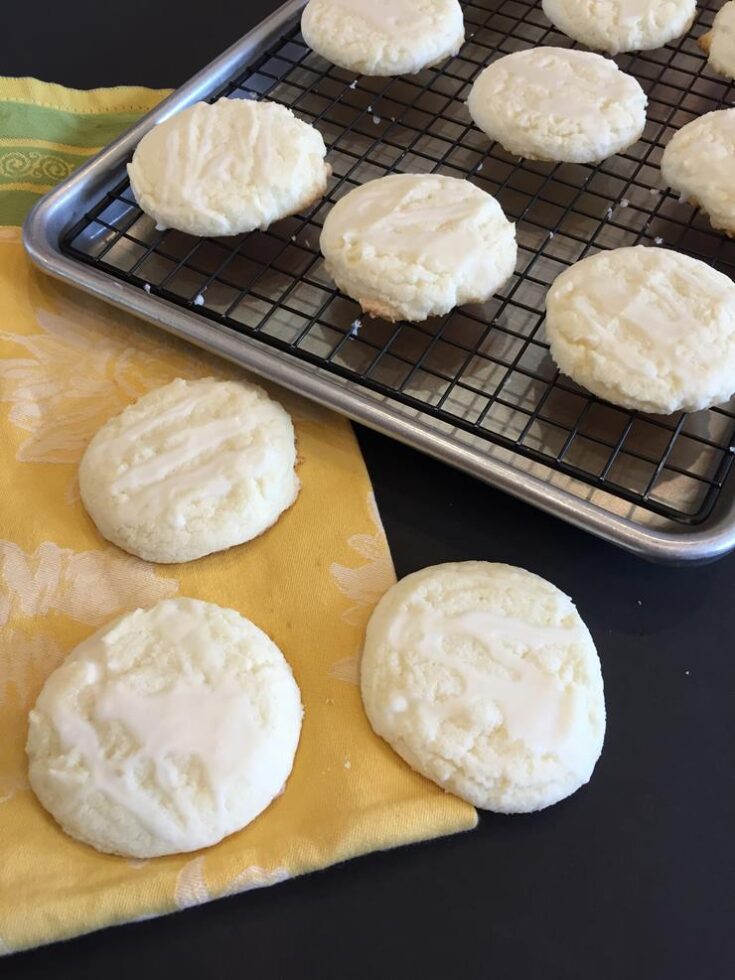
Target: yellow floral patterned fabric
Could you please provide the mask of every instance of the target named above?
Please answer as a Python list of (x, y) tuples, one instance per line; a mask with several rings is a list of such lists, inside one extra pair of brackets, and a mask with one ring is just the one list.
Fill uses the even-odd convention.
[[(79, 502), (76, 474), (78, 460), (95, 429), (141, 394), (176, 377), (243, 376), (237, 371), (34, 271), (23, 253), (18, 226), (0, 225), (0, 753), (0, 952), (10, 952), (121, 922), (143, 918), (268, 884), (374, 850), (472, 828), (477, 820), (473, 808), (447, 795), (410, 770), (370, 731), (361, 707), (356, 673), (364, 628), (374, 602), (394, 580), (393, 566), (352, 427), (345, 420), (285, 392), (271, 389), (293, 415), (298, 437), (302, 491), (296, 505), (267, 533), (250, 544), (187, 565), (156, 567), (124, 554), (101, 538)], [(263, 628), (285, 652), (300, 686), (306, 710), (302, 738), (286, 792), (249, 827), (212, 848), (193, 854), (137, 862), (103, 855), (67, 837), (38, 804), (28, 786), (24, 748), (28, 713), (46, 677), (75, 645), (113, 616), (171, 595), (192, 596), (235, 608)], [(153, 103), (158, 94), (125, 89), (80, 93), (26, 80), (0, 80), (0, 162), (23, 143), (29, 172), (7, 192), (17, 213), (54, 177), (41, 158), (87, 150), (103, 132), (109, 140), (112, 113), (120, 129)], [(47, 115), (35, 119), (27, 138), (18, 130), (36, 107), (55, 115), (45, 147), (38, 131)], [(0, 163), (0, 216), (4, 212)], [(12, 137), (2, 135), (10, 118)], [(27, 145), (40, 155), (29, 159)], [(84, 124), (94, 119), (94, 135)]]

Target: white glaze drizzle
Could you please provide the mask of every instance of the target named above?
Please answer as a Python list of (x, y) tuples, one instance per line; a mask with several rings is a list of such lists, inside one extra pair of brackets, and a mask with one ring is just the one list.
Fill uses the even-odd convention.
[[(185, 848), (191, 823), (198, 823), (202, 816), (190, 792), (182, 791), (177, 761), (196, 759), (215, 812), (222, 813), (228, 785), (236, 774), (243, 771), (245, 759), (257, 760), (267, 737), (250, 696), (220, 673), (209, 652), (213, 640), (204, 623), (175, 604), (162, 604), (147, 613), (147, 629), (161, 630), (168, 644), (196, 656), (197, 669), (192, 669), (190, 656), (181, 656), (181, 672), (173, 684), (153, 692), (137, 689), (117, 673), (108, 652), (115, 639), (115, 627), (80, 644), (73, 657), (80, 671), (80, 691), (96, 686), (90, 719), (44, 692), (39, 706), (48, 714), (62, 745), (84, 759), (95, 787), (135, 815), (154, 837)], [(101, 730), (110, 725), (119, 726), (136, 745), (130, 752), (108, 757), (100, 738)], [(143, 768), (150, 768), (155, 787), (152, 792), (141, 792), (138, 781)], [(208, 680), (209, 674), (218, 675), (215, 683)]]
[[(584, 694), (577, 684), (563, 685), (557, 677), (541, 669), (523, 654), (549, 646), (566, 645), (574, 640), (575, 626), (536, 626), (492, 611), (479, 609), (456, 615), (447, 615), (427, 607), (408, 606), (396, 617), (389, 634), (390, 648), (413, 648), (419, 651), (422, 659), (442, 666), (461, 681), (462, 693), (454, 697), (434, 702), (422, 701), (422, 713), (435, 715), (438, 721), (446, 720), (471, 703), (493, 703), (511, 739), (521, 741), (538, 755), (554, 754), (574, 772), (584, 772), (588, 768), (587, 735), (584, 707)], [(479, 644), (487, 654), (487, 661), (469, 663), (463, 657), (447, 652), (444, 647), (445, 638), (467, 637)]]

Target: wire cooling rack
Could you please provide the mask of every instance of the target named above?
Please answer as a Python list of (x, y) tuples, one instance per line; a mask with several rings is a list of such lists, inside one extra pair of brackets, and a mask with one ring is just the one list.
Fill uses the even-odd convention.
[[(328, 196), (305, 213), (244, 237), (202, 240), (157, 228), (137, 207), (126, 180), (104, 195), (62, 239), (62, 253), (316, 367), (356, 383), (438, 421), (562, 473), (678, 524), (697, 524), (709, 517), (732, 464), (735, 415), (733, 404), (694, 414), (659, 417), (618, 409), (593, 397), (559, 374), (549, 356), (543, 325), (544, 295), (552, 280), (572, 263), (596, 250), (643, 243), (674, 247), (735, 277), (735, 243), (710, 228), (706, 218), (661, 188), (658, 162), (673, 132), (700, 114), (735, 102), (733, 87), (710, 72), (694, 40), (708, 29), (719, 4), (705, 3), (689, 36), (660, 50), (617, 57), (619, 67), (637, 77), (649, 97), (648, 122), (642, 140), (598, 166), (540, 163), (512, 157), (472, 126), (465, 104), (471, 84), (483, 67), (502, 55), (536, 45), (577, 46), (550, 26), (538, 3), (527, 0), (480, 0), (463, 4), (468, 38), (457, 57), (415, 76), (384, 79), (359, 78), (324, 61), (305, 46), (296, 22), (245, 70), (209, 97), (266, 98), (285, 104), (322, 131), (333, 170)], [(482, 306), (459, 309), (423, 324), (392, 324), (363, 317), (355, 303), (338, 293), (324, 272), (317, 243), (329, 207), (356, 185), (394, 172), (433, 172), (468, 179), (497, 197), (507, 215), (517, 222), (519, 254), (516, 274), (501, 292)]]

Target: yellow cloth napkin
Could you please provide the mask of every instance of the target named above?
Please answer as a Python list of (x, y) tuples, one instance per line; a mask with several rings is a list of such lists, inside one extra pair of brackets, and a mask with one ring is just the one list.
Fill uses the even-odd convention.
[[(126, 555), (101, 539), (79, 502), (76, 475), (78, 460), (95, 429), (142, 393), (176, 377), (243, 376), (240, 372), (36, 272), (25, 258), (17, 225), (32, 200), (155, 103), (162, 94), (133, 88), (75, 92), (31, 80), (0, 80), (0, 635), (0, 951), (9, 952), (122, 922), (160, 914), (247, 889), (271, 884), (363, 853), (472, 828), (476, 811), (416, 775), (370, 730), (361, 707), (356, 675), (364, 627), (373, 603), (394, 580), (393, 567), (361, 455), (347, 421), (283, 391), (271, 389), (293, 415), (296, 424), (303, 489), (296, 505), (266, 534), (247, 545), (185, 565), (156, 567)], [(249, 827), (204, 852), (141, 862), (103, 855), (67, 837), (38, 804), (27, 784), (24, 748), (28, 713), (46, 677), (75, 645), (115, 615), (172, 595), (192, 596), (237, 609), (267, 631), (292, 665), (306, 706), (303, 732), (288, 790)]]

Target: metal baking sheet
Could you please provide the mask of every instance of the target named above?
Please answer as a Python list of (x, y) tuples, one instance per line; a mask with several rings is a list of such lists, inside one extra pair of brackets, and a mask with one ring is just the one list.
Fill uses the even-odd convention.
[[(656, 417), (623, 411), (590, 396), (554, 370), (543, 334), (543, 301), (547, 286), (564, 267), (595, 250), (636, 243), (664, 244), (710, 262), (730, 275), (735, 274), (735, 244), (710, 228), (705, 217), (660, 187), (658, 165), (662, 149), (674, 131), (704, 111), (734, 103), (733, 87), (710, 72), (695, 40), (710, 26), (716, 7), (703, 5), (690, 35), (661, 50), (617, 57), (618, 65), (638, 78), (649, 96), (648, 125), (640, 143), (596, 167), (545, 164), (512, 157), (473, 128), (464, 103), (472, 81), (486, 64), (506, 53), (539, 44), (572, 47), (572, 42), (551, 28), (539, 5), (528, 0), (481, 0), (463, 5), (468, 39), (457, 57), (415, 76), (389, 79), (356, 78), (309, 51), (297, 31), (302, 0), (286, 4), (36, 205), (24, 228), (25, 247), (39, 267), (171, 332), (430, 454), (640, 555), (667, 562), (704, 562), (735, 548), (735, 500), (730, 476), (735, 428), (734, 404), (691, 415)], [(438, 172), (469, 179), (495, 195), (517, 226), (520, 260), (513, 280), (490, 302), (423, 324), (389, 324), (361, 317), (358, 307), (336, 291), (323, 272), (317, 241), (327, 208), (353, 186), (390, 172)], [(238, 239), (197, 240), (173, 231), (159, 231), (138, 209), (125, 178), (125, 166), (140, 138), (155, 124), (194, 101), (220, 98), (271, 98), (288, 105), (323, 132), (334, 172), (328, 195), (305, 213)]]

